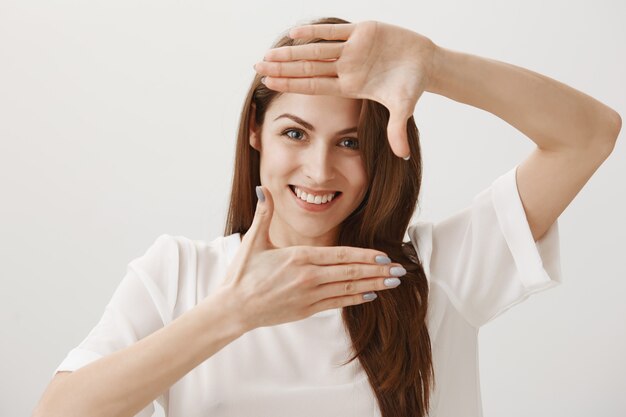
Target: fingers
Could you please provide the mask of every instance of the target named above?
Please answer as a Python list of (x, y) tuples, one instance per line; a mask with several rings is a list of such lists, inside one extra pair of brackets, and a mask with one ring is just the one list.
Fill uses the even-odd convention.
[[(358, 295), (361, 296), (366, 293), (387, 290), (398, 287), (402, 281), (398, 278), (394, 279), (395, 278), (375, 277), (377, 278), (360, 280), (339, 282), (328, 284), (321, 286), (317, 289), (312, 291), (311, 295), (314, 300), (322, 300), (331, 298)], [(386, 281), (389, 285), (385, 285)]]
[(311, 296), (313, 300), (318, 300), (309, 306), (309, 315), (328, 309), (338, 308), (370, 302), (377, 298), (376, 291), (388, 290), (398, 287), (402, 281), (398, 278), (390, 278), (379, 277), (375, 278), (353, 281), (338, 282), (321, 286), (311, 292)]
[(260, 74), (272, 77), (303, 77), (326, 76), (337, 76), (337, 71), (335, 61), (309, 61), (287, 62), (267, 62), (263, 61), (255, 64), (254, 67), (255, 71)]
[(349, 264), (344, 264), (324, 266), (313, 266), (310, 273), (311, 277), (310, 282), (313, 285), (321, 285), (334, 282), (350, 280), (360, 280), (365, 278), (378, 277), (398, 277), (406, 274), (406, 271), (400, 264), (377, 265), (361, 263), (353, 263)]
[(279, 78), (265, 77), (264, 84), (272, 90), (283, 92), (287, 92), (314, 95), (332, 95), (347, 96), (342, 93), (338, 78), (334, 77), (297, 78)]
[(354, 263), (371, 264), (386, 265), (390, 263), (390, 260), (384, 252), (372, 249), (347, 246), (328, 246), (324, 247), (298, 246), (294, 246), (290, 248), (296, 261), (302, 264), (325, 265), (350, 264)]
[(343, 95), (337, 76), (336, 62), (334, 60), (340, 56), (343, 46), (339, 43), (329, 43), (327, 44), (312, 44), (275, 48), (268, 51), (265, 56), (264, 61), (256, 63), (254, 68), (257, 73), (266, 75), (263, 81), (268, 88), (276, 91), (315, 95), (332, 95), (339, 96)]
[(400, 284), (389, 286), (384, 285), (382, 277), (368, 282), (363, 281), (360, 286), (355, 286), (351, 288), (345, 283), (342, 285), (343, 293), (349, 295), (343, 295), (337, 296), (337, 294), (342, 294), (342, 290), (337, 287), (343, 283), (335, 284), (324, 286), (314, 294), (318, 301), (310, 305), (308, 309), (308, 315), (314, 314), (320, 311), (336, 308), (340, 308), (355, 305), (361, 304), (375, 300), (377, 297), (376, 291), (395, 288)]
[(360, 294), (355, 295), (325, 299), (316, 303), (312, 304), (309, 308), (308, 315), (314, 314), (320, 311), (331, 309), (341, 308), (354, 305), (363, 304), (363, 303), (370, 302), (377, 297), (374, 297), (369, 299), (365, 298)]
[(311, 44), (291, 46), (285, 46), (271, 49), (267, 51), (264, 57), (264, 61), (279, 61), (281, 62), (288, 61), (307, 60), (316, 61), (328, 59), (336, 59), (340, 56), (344, 46), (344, 43), (315, 43)]
[(357, 24), (351, 23), (349, 24), (324, 24), (304, 25), (296, 27), (290, 29), (289, 35), (292, 39), (301, 38), (320, 38), (328, 40), (347, 40)]

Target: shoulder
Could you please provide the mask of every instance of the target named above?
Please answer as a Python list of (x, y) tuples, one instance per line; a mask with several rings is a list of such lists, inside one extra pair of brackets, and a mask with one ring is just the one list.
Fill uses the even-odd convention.
[(132, 260), (129, 264), (129, 268), (133, 269), (145, 281), (151, 281), (158, 284), (163, 290), (184, 280), (195, 279), (192, 273), (199, 262), (210, 263), (217, 261), (225, 255), (226, 236), (219, 236), (209, 241), (197, 240), (181, 235), (161, 234), (152, 242), (143, 255)]
[(154, 279), (157, 275), (170, 275), (176, 271), (179, 265), (180, 253), (180, 246), (176, 237), (168, 234), (162, 234), (156, 238), (142, 255), (134, 259), (129, 263), (129, 267), (137, 272), (141, 275), (148, 275)]
[(227, 237), (219, 236), (209, 241), (199, 240), (180, 235), (164, 234), (160, 234), (151, 244), (143, 255), (134, 259), (131, 263), (137, 264), (158, 262), (159, 266), (173, 264), (178, 264), (190, 257), (196, 255), (198, 251), (208, 251), (218, 255), (224, 252), (226, 246), (233, 235)]
[(182, 235), (162, 234), (155, 239), (142, 256), (133, 259), (129, 264), (129, 269), (136, 275), (146, 288), (152, 298), (165, 305), (168, 311), (175, 316), (186, 309), (193, 307), (198, 299), (204, 298), (217, 283), (218, 278), (222, 276), (228, 262), (227, 244), (232, 238), (221, 236), (216, 237), (208, 241), (193, 239)]

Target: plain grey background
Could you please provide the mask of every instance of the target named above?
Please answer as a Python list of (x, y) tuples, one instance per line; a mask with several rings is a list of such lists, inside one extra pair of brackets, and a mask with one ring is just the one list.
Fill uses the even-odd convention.
[[(516, 64), (556, 79), (595, 97), (626, 116), (625, 3), (617, 1), (391, 1), (240, 2), (111, 0), (103, 2), (0, 0), (0, 323), (2, 330), (0, 384), (0, 416), (29, 416), (55, 369), (70, 349), (77, 345), (97, 322), (131, 259), (141, 256), (162, 232), (209, 241), (222, 234), (230, 188), (236, 129), (243, 99), (254, 73), (252, 68), (281, 32), (298, 23), (322, 16), (338, 16), (354, 22), (372, 19), (403, 26), (428, 36), (441, 46)], [(564, 285), (531, 297), (480, 330), (481, 384), (485, 416), (618, 416), (625, 412), (626, 359), (625, 251), (626, 245), (625, 150), (623, 132), (614, 152), (559, 218)], [(414, 113), (421, 133), (425, 171), (418, 218), (439, 221), (470, 204), (474, 196), (528, 155), (535, 144), (504, 121), (484, 111), (425, 92)]]

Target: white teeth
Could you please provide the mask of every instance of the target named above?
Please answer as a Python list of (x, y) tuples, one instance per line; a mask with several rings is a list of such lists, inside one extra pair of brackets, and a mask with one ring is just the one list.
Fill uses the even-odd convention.
[(309, 203), (316, 204), (323, 204), (332, 201), (336, 193), (329, 194), (321, 196), (319, 195), (308, 194), (297, 187), (294, 186), (295, 192), (297, 197)]

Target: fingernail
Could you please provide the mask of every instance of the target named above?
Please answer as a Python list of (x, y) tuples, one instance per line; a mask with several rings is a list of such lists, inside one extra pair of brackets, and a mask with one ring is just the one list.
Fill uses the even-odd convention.
[(405, 160), (409, 160), (410, 158), (410, 154), (407, 156), (402, 158)]
[(407, 271), (404, 268), (400, 266), (395, 266), (397, 267), (392, 267), (390, 270), (391, 275), (396, 276), (401, 276), (405, 275)]
[(265, 197), (263, 193), (262, 188), (261, 186), (257, 186), (256, 189), (256, 193), (258, 198), (262, 203), (265, 202)]
[(399, 278), (388, 278), (384, 280), (384, 285), (388, 287), (397, 287), (401, 282)]
[(386, 256), (378, 255), (375, 259), (376, 263), (383, 264), (387, 264), (391, 262), (391, 260), (390, 258)]
[(376, 297), (377, 299), (377, 294), (373, 292), (371, 292), (363, 295), (363, 299), (367, 301), (370, 301), (375, 299)]
[(265, 84), (265, 81), (266, 77), (263, 77), (260, 79), (261, 83)]

